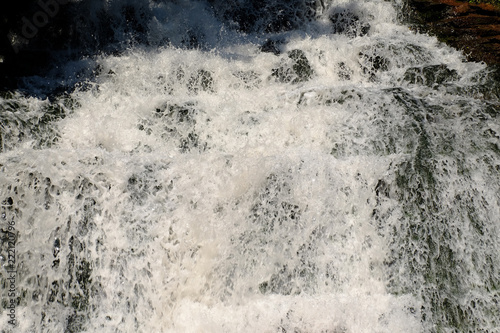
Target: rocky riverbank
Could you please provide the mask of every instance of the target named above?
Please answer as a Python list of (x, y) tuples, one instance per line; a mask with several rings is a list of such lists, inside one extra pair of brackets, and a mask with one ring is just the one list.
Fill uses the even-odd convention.
[(410, 23), (414, 29), (436, 35), (439, 40), (453, 47), (463, 51), (469, 61), (483, 61), (490, 65), (500, 65), (500, 6), (488, 3), (475, 1), (439, 0), (408, 0), (408, 5), (411, 11), (410, 18)]

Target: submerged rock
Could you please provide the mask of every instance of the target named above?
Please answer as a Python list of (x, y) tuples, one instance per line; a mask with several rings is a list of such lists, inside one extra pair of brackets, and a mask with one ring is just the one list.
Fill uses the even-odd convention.
[(337, 75), (339, 76), (340, 80), (350, 80), (353, 73), (353, 72), (344, 62), (340, 62), (338, 65), (338, 70)]
[(272, 70), (272, 76), (276, 77), (278, 81), (287, 83), (289, 82), (294, 83), (305, 82), (309, 80), (312, 76), (314, 72), (305, 54), (302, 50), (296, 49), (288, 52), (288, 57), (291, 61), (291, 63), (286, 63), (281, 66), (277, 68)]
[(199, 91), (214, 92), (214, 82), (211, 72), (201, 69), (197, 73), (192, 75), (188, 83), (188, 89), (194, 93), (198, 93)]
[(370, 28), (370, 24), (366, 22), (361, 21), (358, 15), (357, 15), (351, 11), (344, 9), (338, 9), (328, 17), (332, 23), (333, 27), (333, 33), (345, 34), (350, 37), (363, 36), (369, 32)]
[(446, 65), (443, 64), (439, 65), (435, 65), (420, 67), (414, 67), (410, 68), (405, 72), (404, 79), (406, 81), (413, 84), (420, 84), (425, 85), (430, 87), (441, 84), (447, 82), (454, 81), (458, 79), (458, 75), (456, 70), (450, 70)]
[(281, 40), (277, 40), (269, 39), (260, 47), (261, 52), (272, 53), (276, 55), (280, 55), (281, 53), (281, 51), (280, 46), (285, 42)]
[(377, 81), (377, 73), (387, 71), (390, 63), (388, 59), (374, 52), (359, 52), (360, 60), (360, 64), (364, 74), (369, 76), (371, 81)]

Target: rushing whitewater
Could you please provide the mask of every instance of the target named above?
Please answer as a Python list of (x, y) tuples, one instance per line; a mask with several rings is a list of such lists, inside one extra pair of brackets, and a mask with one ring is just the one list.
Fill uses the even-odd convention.
[[(113, 39), (98, 54), (58, 64), (47, 78), (26, 77), (25, 89), (4, 94), (0, 102), (0, 187), (2, 243), (2, 308), (0, 328), (5, 332), (500, 332), (500, 137), (499, 104), (485, 65), (465, 62), (463, 55), (428, 36), (414, 33), (400, 22), (402, 3), (379, 0), (285, 1), (139, 1), (132, 7), (137, 27), (120, 16), (126, 1), (107, 2), (105, 22), (92, 14), (80, 28), (90, 30), (81, 40), (82, 49), (103, 26), (111, 25)], [(90, 10), (101, 3), (89, 1)]]

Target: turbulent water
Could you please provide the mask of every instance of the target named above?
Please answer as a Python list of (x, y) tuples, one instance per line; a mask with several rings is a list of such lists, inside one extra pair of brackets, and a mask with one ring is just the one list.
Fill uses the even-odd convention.
[(21, 90), (3, 93), (0, 103), (0, 170), (2, 293), (1, 332), (495, 332), (500, 332), (500, 131), (498, 87), (484, 64), (466, 62), (463, 55), (426, 35), (415, 33), (402, 23), (404, 3), (375, 0), (293, 1), (138, 1), (134, 4), (119, 0), (87, 3), (90, 14), (80, 23), (82, 48), (92, 49), (94, 33), (108, 41), (86, 57), (57, 63), (47, 77), (26, 77)]

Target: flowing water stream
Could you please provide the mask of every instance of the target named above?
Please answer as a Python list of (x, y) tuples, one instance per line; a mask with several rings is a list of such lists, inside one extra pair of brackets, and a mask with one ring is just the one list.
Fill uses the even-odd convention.
[[(101, 53), (56, 64), (49, 76), (25, 78), (24, 89), (4, 93), (0, 101), (0, 199), (2, 300), (0, 329), (6, 332), (500, 332), (500, 129), (498, 87), (484, 64), (466, 62), (463, 55), (428, 36), (411, 31), (400, 19), (404, 5), (398, 1), (364, 0), (299, 1), (112, 1), (87, 1), (92, 14), (82, 23), (82, 46), (106, 28), (111, 37)], [(134, 20), (122, 19), (125, 6)]]

